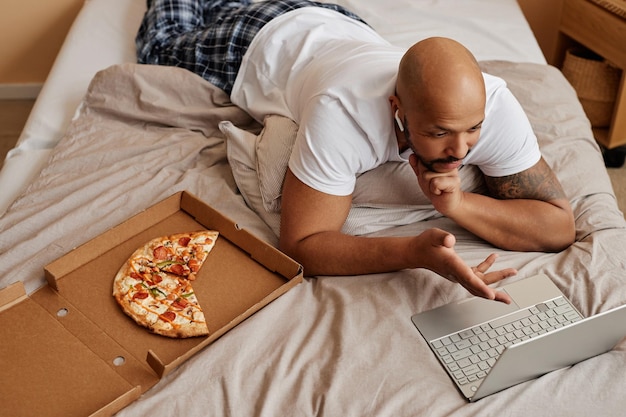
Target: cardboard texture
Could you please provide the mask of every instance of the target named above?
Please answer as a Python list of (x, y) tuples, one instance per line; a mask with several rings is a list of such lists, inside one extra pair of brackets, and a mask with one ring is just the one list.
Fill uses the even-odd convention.
[[(246, 231), (239, 228), (237, 224), (187, 192), (181, 192), (174, 195), (88, 242), (47, 266), (45, 270), (49, 285), (28, 296), (19, 282), (0, 291), (0, 355), (3, 371), (0, 381), (0, 402), (4, 415), (89, 416), (109, 416), (123, 408), (186, 360), (263, 307), (302, 281), (302, 268), (296, 262)], [(155, 237), (203, 229), (218, 230), (220, 236), (192, 285), (207, 319), (210, 335), (202, 338), (174, 339), (152, 334), (123, 313), (112, 296), (113, 277), (135, 249)]]

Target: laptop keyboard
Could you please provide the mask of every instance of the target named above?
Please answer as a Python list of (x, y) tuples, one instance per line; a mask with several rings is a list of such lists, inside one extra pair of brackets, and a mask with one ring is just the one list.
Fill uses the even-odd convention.
[(506, 316), (442, 338), (431, 341), (431, 346), (438, 357), (458, 384), (463, 385), (476, 381), (485, 377), (505, 348), (515, 343), (529, 339), (574, 322), (581, 320), (582, 316), (575, 310), (566, 298), (559, 298), (521, 310)]

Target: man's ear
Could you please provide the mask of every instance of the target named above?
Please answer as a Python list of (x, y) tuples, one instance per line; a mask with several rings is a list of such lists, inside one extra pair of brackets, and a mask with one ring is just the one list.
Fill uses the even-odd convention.
[(389, 96), (388, 100), (393, 114), (394, 113), (396, 112), (394, 111), (400, 107), (400, 100), (398, 96), (394, 94), (394, 95)]

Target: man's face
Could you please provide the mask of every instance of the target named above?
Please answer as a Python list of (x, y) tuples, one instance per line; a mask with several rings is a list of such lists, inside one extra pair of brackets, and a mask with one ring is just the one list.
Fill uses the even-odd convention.
[(445, 112), (432, 110), (416, 111), (404, 115), (405, 137), (409, 146), (423, 165), (432, 171), (442, 173), (449, 172), (459, 168), (463, 164), (463, 160), (477, 142), (484, 117), (484, 106), (478, 105), (473, 108)]

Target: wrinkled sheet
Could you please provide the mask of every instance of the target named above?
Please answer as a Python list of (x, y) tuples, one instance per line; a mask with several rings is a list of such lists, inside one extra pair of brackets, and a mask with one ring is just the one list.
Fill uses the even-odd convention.
[[(410, 321), (411, 315), (452, 301), (469, 297), (465, 290), (426, 270), (418, 270), (350, 277), (310, 277), (189, 360), (118, 414), (122, 416), (367, 416), (492, 416), (622, 416), (626, 407), (626, 341), (609, 353), (516, 386), (470, 405), (464, 400)], [(225, 142), (216, 125), (221, 119), (258, 133), (259, 126), (227, 100), (224, 94), (191, 73), (179, 69), (128, 64), (112, 67), (96, 75), (77, 115), (40, 175), (0, 220), (0, 288), (20, 279), (29, 292), (44, 284), (43, 266), (172, 193), (187, 189), (274, 246), (277, 240), (270, 228), (245, 204), (236, 187), (226, 157)], [(440, 227), (456, 234), (458, 251), (469, 264), (476, 264), (492, 252), (500, 254), (495, 268), (516, 267), (520, 273), (509, 282), (540, 272), (547, 274), (586, 316), (626, 303), (626, 222), (618, 209), (602, 158), (575, 94), (559, 72), (546, 65), (485, 62), (482, 68), (506, 79), (527, 112), (538, 135), (544, 156), (561, 180), (576, 213), (577, 243), (558, 254), (509, 252), (495, 249), (443, 217), (379, 231), (375, 235), (412, 235), (431, 227)]]

